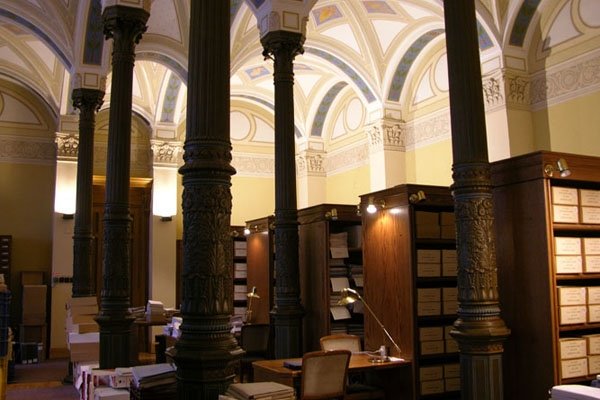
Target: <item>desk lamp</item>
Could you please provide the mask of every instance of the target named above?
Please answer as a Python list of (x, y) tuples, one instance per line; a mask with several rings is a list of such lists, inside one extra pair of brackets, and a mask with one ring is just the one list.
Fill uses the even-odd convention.
[(251, 323), (252, 311), (252, 299), (260, 299), (260, 297), (256, 292), (256, 286), (253, 286), (251, 291), (247, 293), (248, 303), (246, 313), (246, 323), (250, 324)]
[[(366, 301), (362, 297), (356, 290), (349, 288), (343, 288), (341, 291), (341, 298), (337, 304), (340, 305), (345, 305), (353, 303), (358, 300), (362, 301), (365, 307), (373, 317), (378, 324), (394, 346), (398, 351), (400, 355), (401, 351), (399, 346), (398, 346), (382, 323), (377, 317)], [(387, 355), (382, 351), (381, 357), (383, 360), (387, 360)], [(381, 349), (385, 349), (385, 345), (379, 348)]]

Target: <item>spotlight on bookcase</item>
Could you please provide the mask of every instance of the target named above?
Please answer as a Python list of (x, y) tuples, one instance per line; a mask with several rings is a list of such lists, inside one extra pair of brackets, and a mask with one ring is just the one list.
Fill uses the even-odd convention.
[(338, 218), (337, 208), (332, 208), (331, 210), (326, 212), (325, 214), (325, 218), (329, 220), (337, 220)]
[(381, 209), (385, 208), (385, 202), (383, 199), (376, 201), (375, 200), (373, 196), (370, 196), (366, 210), (368, 213), (372, 214), (376, 212), (378, 208), (382, 208)]
[(552, 177), (555, 172), (559, 172), (561, 178), (567, 177), (571, 175), (571, 172), (568, 165), (567, 161), (563, 158), (559, 158), (555, 164), (546, 164), (544, 167), (544, 171), (548, 177)]
[(409, 201), (413, 204), (419, 203), (424, 201), (426, 200), (426, 196), (423, 190), (418, 190), (417, 192), (410, 195), (409, 197)]

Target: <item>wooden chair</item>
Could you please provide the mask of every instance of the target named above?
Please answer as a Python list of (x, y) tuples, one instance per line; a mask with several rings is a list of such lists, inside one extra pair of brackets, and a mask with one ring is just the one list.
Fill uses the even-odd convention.
[(242, 326), (240, 336), (240, 345), (245, 352), (240, 361), (240, 382), (244, 382), (244, 378), (247, 373), (248, 381), (253, 382), (253, 371), (252, 362), (260, 360), (267, 359), (269, 354), (270, 336), (270, 324), (247, 324)]
[[(364, 384), (364, 376), (359, 373), (356, 375), (350, 376), (346, 391), (346, 400), (368, 400), (385, 399), (385, 394), (383, 390), (377, 387)], [(345, 334), (335, 334), (326, 336), (320, 338), (320, 342), (321, 350), (328, 351), (344, 349), (356, 353), (362, 351), (362, 346), (360, 337), (355, 335)]]
[(302, 361), (301, 396), (300, 400), (314, 400), (345, 399), (347, 375), (351, 352), (347, 350), (332, 350), (330, 351), (315, 351), (304, 354)]

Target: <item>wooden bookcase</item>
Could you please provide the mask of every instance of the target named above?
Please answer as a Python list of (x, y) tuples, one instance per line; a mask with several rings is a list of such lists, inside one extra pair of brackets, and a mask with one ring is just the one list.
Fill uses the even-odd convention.
[[(362, 245), (361, 218), (357, 213), (357, 205), (323, 204), (298, 210), (299, 232), (299, 256), (301, 291), (301, 298), (306, 314), (304, 320), (304, 351), (312, 351), (320, 349), (319, 338), (334, 333), (349, 333), (364, 337), (363, 314), (353, 312), (353, 307), (348, 307), (350, 318), (334, 320), (329, 308), (336, 305), (339, 298), (339, 292), (333, 292), (331, 278), (346, 278), (350, 287), (362, 292)], [(332, 253), (330, 238), (336, 234), (346, 238), (347, 255), (341, 247), (334, 248)]]
[[(600, 252), (583, 246), (587, 239), (600, 240), (600, 158), (561, 153), (541, 151), (492, 163), (492, 179), (494, 187), (494, 207), (497, 242), (498, 281), (502, 316), (512, 333), (504, 345), (503, 367), (504, 398), (547, 399), (550, 387), (560, 384), (588, 382), (600, 374), (598, 349), (581, 347), (582, 353), (561, 354), (561, 343), (569, 339), (589, 340), (585, 336), (600, 334), (597, 299), (583, 297), (583, 303), (566, 310), (564, 305), (581, 303), (581, 299), (564, 296), (563, 288), (577, 292), (580, 287), (589, 295), (600, 289)], [(571, 172), (569, 176), (561, 176), (557, 164), (559, 159), (566, 161)], [(564, 239), (568, 241), (575, 239), (575, 248), (564, 249)], [(570, 313), (578, 309), (583, 314)], [(576, 357), (565, 361), (564, 356)], [(581, 220), (584, 213), (587, 222)], [(590, 196), (594, 199), (581, 200)]]
[(11, 265), (12, 241), (12, 235), (0, 235), (0, 273), (4, 274), (4, 280), (6, 284), (10, 287), (11, 283), (10, 279)]
[(270, 324), (270, 312), (274, 304), (275, 266), (273, 216), (270, 216), (262, 218), (246, 221), (246, 225), (251, 232), (246, 236), (247, 246), (247, 286), (249, 291), (256, 286), (256, 292), (260, 297), (260, 299), (254, 299), (252, 305), (252, 317), (251, 322), (258, 324)]
[[(400, 354), (386, 338), (381, 328), (370, 314), (365, 314), (365, 348), (373, 350), (384, 344), (389, 347), (392, 355), (412, 360), (413, 366), (413, 390), (415, 398), (432, 399), (454, 399), (460, 397), (460, 388), (458, 346), (448, 334), (449, 328), (456, 319), (457, 301), (456, 287), (457, 283), (456, 276), (457, 267), (453, 201), (449, 188), (445, 187), (406, 184), (361, 196), (361, 205), (363, 234), (364, 298), (401, 348)], [(368, 213), (367, 208), (370, 203), (378, 209), (373, 213)]]
[(233, 314), (236, 319), (236, 323), (244, 321), (246, 317), (247, 303), (247, 294), (249, 290), (247, 286), (247, 244), (243, 226), (232, 226), (231, 229), (232, 240), (233, 268), (232, 277), (233, 275), (234, 301), (233, 300), (234, 306)]

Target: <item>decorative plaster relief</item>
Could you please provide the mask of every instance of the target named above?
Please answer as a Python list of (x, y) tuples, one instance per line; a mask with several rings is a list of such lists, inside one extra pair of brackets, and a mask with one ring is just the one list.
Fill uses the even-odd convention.
[(156, 164), (177, 164), (179, 160), (179, 154), (183, 154), (183, 144), (179, 142), (160, 141), (152, 140), (151, 143), (151, 147), (153, 154), (153, 162)]
[(63, 133), (57, 132), (55, 141), (57, 146), (57, 157), (60, 159), (77, 159), (78, 153), (79, 139), (77, 135), (70, 133)]
[(443, 112), (424, 119), (416, 120), (409, 124), (406, 124), (406, 139), (405, 143), (407, 148), (413, 148), (426, 143), (443, 140), (450, 137), (451, 133), (451, 126), (449, 110), (443, 110)]
[(56, 146), (54, 141), (37, 138), (30, 138), (18, 136), (0, 136), (0, 162), (34, 164), (54, 164), (56, 159)]
[(325, 170), (327, 175), (330, 175), (347, 171), (357, 167), (365, 165), (369, 163), (369, 147), (368, 143), (362, 142), (354, 146), (345, 148), (342, 150), (327, 155), (325, 161)]
[(273, 177), (275, 169), (274, 166), (274, 156), (262, 156), (247, 154), (243, 154), (232, 152), (232, 166), (237, 170), (236, 176), (246, 176), (269, 177)]
[(302, 154), (296, 156), (297, 174), (300, 175), (325, 176), (324, 158), (321, 154), (317, 154), (306, 152)]
[(371, 151), (388, 150), (404, 151), (406, 142), (406, 131), (404, 125), (404, 121), (397, 121), (381, 120), (367, 127), (367, 130), (369, 141)]

